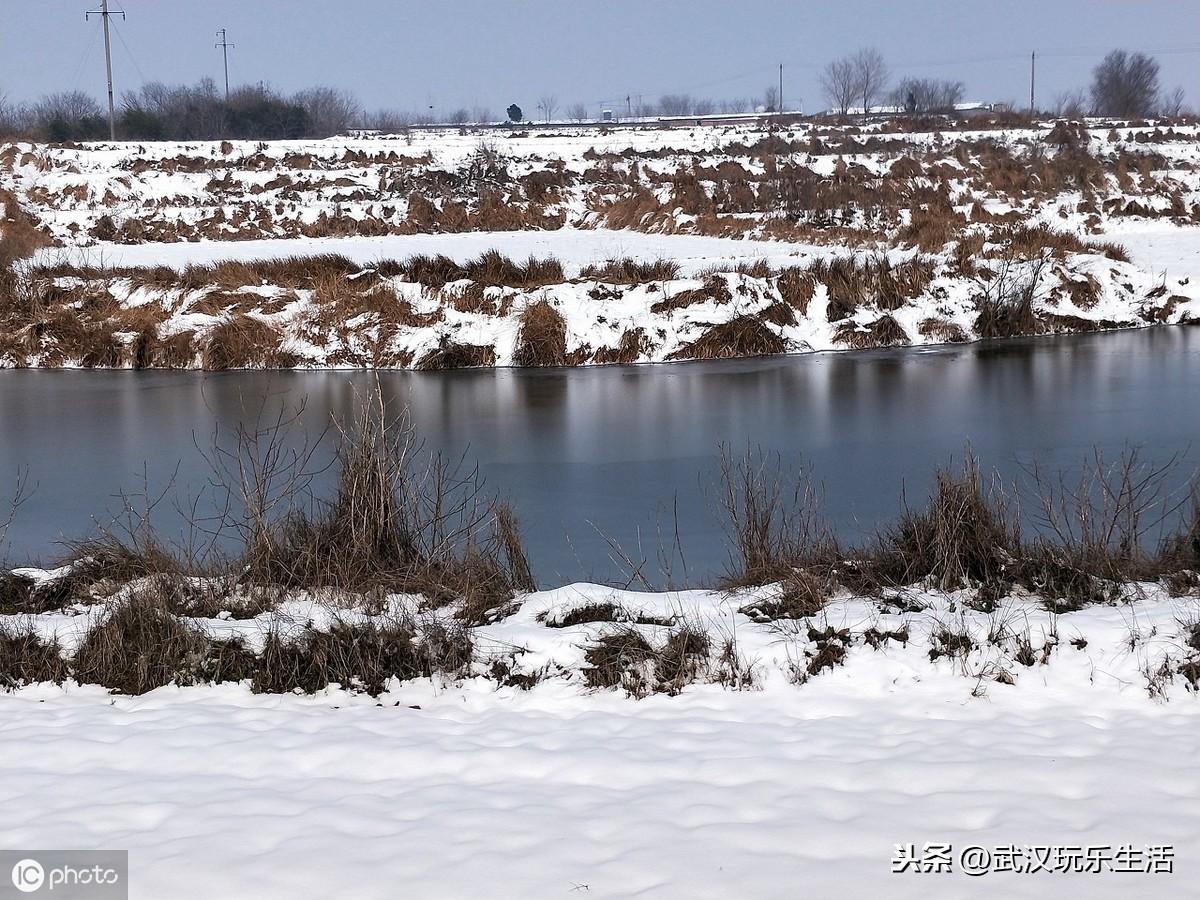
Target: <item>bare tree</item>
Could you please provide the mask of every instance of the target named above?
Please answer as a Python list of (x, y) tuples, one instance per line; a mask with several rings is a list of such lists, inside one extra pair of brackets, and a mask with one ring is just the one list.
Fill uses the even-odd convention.
[(1089, 107), (1087, 94), (1082, 88), (1062, 92), (1056, 95), (1052, 107), (1055, 117), (1062, 118), (1081, 118), (1086, 115)]
[(471, 121), (471, 115), (470, 110), (465, 107), (461, 107), (451, 112), (449, 116), (449, 120), (450, 124), (463, 125)]
[(482, 124), (492, 122), (495, 118), (490, 108), (477, 104), (472, 107), (471, 114), (471, 121)]
[(578, 122), (584, 122), (589, 118), (587, 106), (582, 103), (575, 103), (569, 107), (566, 114), (572, 120)]
[(763, 105), (766, 112), (774, 112), (778, 111), (779, 98), (778, 93), (778, 87), (774, 85), (770, 85), (765, 89), (763, 97)]
[(958, 103), (962, 102), (965, 92), (965, 87), (961, 81), (905, 77), (891, 93), (891, 104), (915, 113), (952, 112)]
[(851, 58), (843, 58), (827, 64), (820, 77), (822, 88), (831, 107), (844, 117), (848, 112), (858, 92), (858, 84), (854, 62)]
[(716, 110), (716, 103), (710, 98), (699, 98), (694, 101), (692, 109), (692, 114), (699, 116), (713, 114)]
[(1157, 105), (1159, 92), (1159, 66), (1156, 60), (1142, 53), (1128, 53), (1123, 50), (1115, 50), (1110, 52), (1094, 70), (1091, 94), (1094, 111), (1098, 114), (1125, 117), (1143, 117), (1152, 115)]
[(544, 113), (546, 121), (549, 122), (557, 111), (559, 107), (559, 103), (557, 97), (552, 94), (541, 96), (538, 106)]
[(323, 137), (338, 134), (354, 126), (361, 118), (361, 110), (357, 101), (349, 92), (331, 87), (318, 86), (301, 91), (295, 95), (294, 101), (304, 109), (308, 116), (310, 128), (314, 135)]
[(1163, 96), (1161, 106), (1161, 114), (1165, 116), (1174, 118), (1183, 114), (1185, 110), (1185, 101), (1186, 97), (1185, 92), (1182, 86), (1178, 86)]
[(890, 73), (881, 53), (873, 48), (865, 48), (858, 51), (853, 58), (854, 75), (857, 89), (856, 96), (861, 99), (864, 114), (868, 114), (873, 104), (885, 91)]
[(686, 116), (692, 114), (693, 100), (688, 94), (679, 95), (665, 95), (659, 98), (658, 111), (661, 116)]

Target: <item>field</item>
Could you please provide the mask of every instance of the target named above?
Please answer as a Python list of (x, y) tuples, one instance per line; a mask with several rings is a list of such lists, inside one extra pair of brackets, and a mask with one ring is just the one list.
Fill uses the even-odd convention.
[[(1200, 844), (1200, 774), (1193, 737), (1200, 720), (1200, 487), (1151, 454), (1095, 455), (1074, 478), (1034, 470), (1031, 494), (1016, 496), (966, 456), (854, 547), (833, 536), (812, 485), (753, 450), (724, 454), (713, 506), (728, 538), (729, 568), (718, 582), (652, 591), (631, 559), (628, 585), (537, 585), (514, 511), (470, 467), (426, 452), (404, 416), (374, 394), (333, 430), (332, 495), (305, 495), (305, 458), (288, 455), (280, 421), (252, 426), (215, 454), (211, 487), (229, 501), (202, 524), (200, 546), (175, 544), (137, 515), (71, 542), (42, 567), (0, 568), (1, 840), (8, 846), (129, 848), (134, 897), (890, 897), (1191, 896)], [(629, 364), (922, 345), (1200, 323), (1200, 127), (1188, 122), (903, 120), (862, 125), (424, 131), (308, 142), (0, 146), (0, 367), (116, 369), (468, 368)], [(952, 872), (892, 872), (908, 846), (952, 845)], [(992, 871), (972, 877), (958, 853), (986, 847)], [(1043, 527), (1032, 533), (1020, 506), (1035, 508)]]
[(9, 257), (26, 256), (0, 298), (0, 365), (154, 368), (402, 368), (629, 363), (913, 345), (1182, 323), (1197, 319), (1194, 232), (1200, 219), (1200, 129), (1191, 124), (1105, 121), (977, 124), (909, 120), (863, 126), (800, 125), (771, 131), (747, 125), (677, 128), (430, 132), (309, 142), (57, 146), (11, 145), (0, 151), (0, 188), (9, 210)]

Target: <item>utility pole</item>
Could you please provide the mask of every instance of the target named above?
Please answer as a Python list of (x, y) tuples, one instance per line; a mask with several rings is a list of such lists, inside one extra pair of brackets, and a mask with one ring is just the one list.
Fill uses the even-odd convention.
[(779, 113), (782, 114), (784, 109), (783, 98), (783, 64), (779, 63), (779, 82), (777, 104)]
[(1031, 58), (1030, 81), (1030, 91), (1029, 112), (1031, 116), (1035, 113), (1035, 87), (1036, 65), (1036, 51), (1031, 51)]
[(226, 29), (222, 28), (215, 33), (221, 40), (214, 46), (223, 50), (225, 93), (226, 106), (229, 100), (229, 81), (228, 58), (228, 49), (237, 45), (227, 43), (227, 36)]
[(90, 20), (90, 16), (94, 14), (100, 16), (102, 20), (106, 64), (107, 82), (107, 94), (110, 130), (110, 139), (115, 141), (115, 111), (109, 24), (109, 16), (114, 15), (120, 15), (124, 20), (125, 12), (110, 13), (108, 6), (108, 0), (101, 0), (101, 10), (85, 12), (85, 20)]

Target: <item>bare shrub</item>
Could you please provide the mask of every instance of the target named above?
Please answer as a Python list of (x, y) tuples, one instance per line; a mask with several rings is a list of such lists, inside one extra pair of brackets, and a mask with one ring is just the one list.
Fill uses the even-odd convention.
[(289, 476), (268, 468), (280, 465), (279, 434), (268, 435), (266, 446), (256, 446), (253, 437), (244, 435), (223, 466), (239, 480), (232, 486), (247, 513), (232, 524), (243, 535), (246, 580), (286, 588), (328, 587), (353, 591), (380, 589), (423, 594), (432, 606), (458, 602), (465, 616), (477, 620), (534, 586), (514, 516), (504, 503), (484, 492), (479, 470), (423, 451), (408, 421), (389, 413), (380, 398), (374, 405), (363, 402), (356, 425), (338, 428), (337, 462), (338, 486), (332, 498), (299, 506), (294, 498), (283, 515), (271, 515), (278, 496), (261, 485), (289, 485)]
[(837, 545), (823, 517), (821, 498), (806, 471), (794, 472), (785, 467), (780, 456), (749, 450), (735, 458), (726, 445), (720, 449), (720, 478), (717, 504), (732, 551), (721, 583), (728, 588), (774, 583), (791, 577), (800, 568), (826, 566), (837, 556)]
[(1114, 459), (1109, 459), (1098, 448), (1081, 465), (1078, 478), (1070, 483), (1062, 473), (1054, 477), (1035, 465), (1026, 468), (1037, 524), (1042, 535), (1035, 543), (1037, 565), (1025, 576), (1029, 583), (1053, 588), (1055, 581), (1066, 581), (1070, 584), (1090, 584), (1093, 577), (1115, 582), (1131, 579), (1154, 578), (1194, 559), (1196, 520), (1191, 494), (1169, 486), (1180, 461), (1175, 455), (1160, 464), (1145, 460), (1139, 447), (1127, 447)]

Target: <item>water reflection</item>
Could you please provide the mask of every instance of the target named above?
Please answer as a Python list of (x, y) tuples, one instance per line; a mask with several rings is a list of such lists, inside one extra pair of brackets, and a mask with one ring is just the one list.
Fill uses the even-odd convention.
[[(1077, 464), (1095, 444), (1116, 452), (1126, 443), (1142, 444), (1155, 459), (1188, 449), (1197, 436), (1200, 330), (1176, 328), (925, 350), (815, 355), (754, 361), (536, 372), (383, 373), (378, 377), (388, 400), (407, 407), (429, 446), (457, 455), (469, 451), (491, 484), (515, 501), (543, 582), (614, 577), (607, 535), (630, 551), (654, 554), (659, 511), (676, 504), (691, 577), (712, 576), (725, 560), (719, 529), (701, 489), (715, 477), (717, 445), (756, 446), (805, 458), (825, 487), (828, 511), (843, 535), (859, 536), (894, 513), (902, 483), (911, 497), (925, 490), (932, 467), (971, 445), (984, 463), (1011, 475), (1033, 457), (1053, 467)], [(36, 489), (9, 536), (12, 561), (48, 557), (56, 540), (87, 533), (94, 517), (117, 511), (116, 494), (141, 489), (143, 469), (152, 487), (165, 485), (177, 468), (176, 495), (203, 490), (208, 472), (194, 444), (209, 445), (214, 429), (225, 435), (260, 413), (269, 417), (279, 405), (305, 403), (302, 426), (318, 434), (331, 415), (346, 415), (375, 376), (362, 373), (170, 373), (17, 371), (0, 373), (0, 477), (27, 466)], [(177, 525), (173, 511), (159, 508), (164, 525)]]

